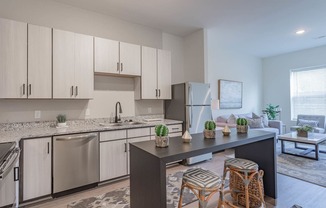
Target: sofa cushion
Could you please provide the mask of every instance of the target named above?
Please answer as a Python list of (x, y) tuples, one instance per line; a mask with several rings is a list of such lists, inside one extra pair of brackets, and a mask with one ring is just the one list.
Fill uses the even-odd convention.
[(236, 124), (236, 121), (238, 117), (233, 114), (231, 114), (227, 120), (227, 123), (230, 124)]
[(279, 134), (279, 130), (277, 128), (273, 128), (267, 127), (269, 128), (264, 128), (260, 129), (262, 130), (275, 133), (278, 135)]
[(313, 127), (318, 127), (318, 124), (319, 122), (315, 120), (309, 120), (303, 119), (299, 119), (298, 125), (301, 126), (307, 125)]
[(314, 133), (325, 133), (325, 129), (316, 127), (314, 129)]
[(237, 117), (242, 118), (247, 118), (245, 119), (252, 118), (253, 118), (253, 114), (251, 113), (248, 113), (244, 114), (238, 114)]
[(228, 115), (221, 115), (223, 116), (219, 116), (216, 118), (216, 122), (220, 123), (224, 123), (222, 122), (227, 123), (227, 121), (229, 117)]
[(252, 117), (255, 118), (262, 118), (262, 122), (264, 126), (265, 127), (269, 127), (268, 124), (269, 122), (267, 114), (265, 113), (261, 115), (260, 116), (254, 113), (252, 113)]
[(248, 120), (248, 124), (250, 127), (251, 128), (264, 128), (263, 121), (262, 123), (262, 118), (261, 117), (257, 118), (247, 119)]

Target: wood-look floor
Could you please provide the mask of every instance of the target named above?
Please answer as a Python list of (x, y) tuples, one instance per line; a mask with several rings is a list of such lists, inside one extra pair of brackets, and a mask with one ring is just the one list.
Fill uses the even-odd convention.
[[(278, 174), (278, 196), (277, 205), (273, 206), (269, 202), (267, 207), (286, 208), (291, 208), (295, 204), (299, 205), (305, 208), (326, 208), (326, 188), (303, 181), (283, 175)], [(121, 187), (129, 186), (129, 178), (101, 186), (96, 188), (54, 199), (27, 206), (25, 207), (42, 208), (66, 208), (68, 203), (81, 199), (96, 196), (106, 193)], [(226, 157), (230, 157), (230, 152), (222, 153), (214, 154), (213, 160), (195, 165), (209, 169), (221, 175), (223, 170), (223, 163)], [(189, 168), (181, 165), (176, 165), (167, 169), (167, 174), (182, 170)], [(212, 208), (217, 206), (217, 201), (218, 195), (215, 195), (210, 201), (208, 208)], [(195, 202), (184, 207), (186, 208), (193, 208), (198, 207), (198, 202)]]

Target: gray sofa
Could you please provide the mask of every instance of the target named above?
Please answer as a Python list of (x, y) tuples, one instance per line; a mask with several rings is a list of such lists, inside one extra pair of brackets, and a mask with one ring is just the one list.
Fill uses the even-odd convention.
[[(268, 125), (264, 125), (264, 127), (262, 128), (249, 128), (252, 130), (263, 130), (267, 131), (274, 132), (278, 135), (280, 135), (283, 133), (282, 130), (282, 121), (276, 120), (268, 120)], [(224, 115), (218, 116), (215, 118), (216, 126), (219, 127), (223, 127), (227, 124), (229, 128), (234, 128), (236, 127), (236, 123), (231, 119), (230, 118), (231, 115)], [(253, 113), (248, 113), (244, 114), (233, 114), (236, 118), (247, 118), (251, 119), (255, 116), (254, 115)]]
[(292, 131), (296, 131), (296, 129), (303, 126), (304, 125), (309, 125), (313, 127), (315, 133), (325, 133), (325, 116), (323, 115), (298, 115), (297, 120), (297, 125), (295, 126), (290, 127), (291, 132)]

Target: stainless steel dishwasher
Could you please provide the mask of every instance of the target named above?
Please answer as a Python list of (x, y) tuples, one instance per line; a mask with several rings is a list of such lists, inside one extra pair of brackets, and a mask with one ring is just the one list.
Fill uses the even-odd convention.
[(99, 148), (98, 133), (88, 133), (86, 134), (78, 134), (72, 135), (58, 136), (54, 137), (53, 148), (53, 192), (54, 194), (84, 186), (93, 184), (99, 182)]

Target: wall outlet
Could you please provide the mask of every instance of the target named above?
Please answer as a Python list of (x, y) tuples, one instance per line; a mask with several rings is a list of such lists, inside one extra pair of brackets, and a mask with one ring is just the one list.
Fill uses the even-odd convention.
[(41, 111), (35, 111), (34, 114), (34, 118), (36, 119), (40, 119), (41, 117)]
[(87, 108), (85, 112), (85, 116), (90, 116), (90, 109)]
[(148, 109), (148, 113), (152, 113), (152, 108), (150, 106)]

